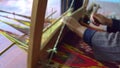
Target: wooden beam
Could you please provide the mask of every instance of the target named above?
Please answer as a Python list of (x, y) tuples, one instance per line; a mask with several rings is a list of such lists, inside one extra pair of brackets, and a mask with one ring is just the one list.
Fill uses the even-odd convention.
[(33, 0), (32, 16), (31, 22), (30, 35), (30, 37), (29, 49), (28, 54), (28, 68), (37, 68), (40, 57), (40, 51), (41, 39), (43, 28), (44, 22), (45, 18), (44, 20), (45, 16), (46, 8), (47, 4), (47, 0)]

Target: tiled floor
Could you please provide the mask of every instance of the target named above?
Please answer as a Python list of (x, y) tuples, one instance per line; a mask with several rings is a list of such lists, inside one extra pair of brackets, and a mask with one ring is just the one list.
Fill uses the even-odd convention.
[[(0, 56), (0, 68), (27, 68), (27, 53), (23, 50), (17, 46), (15, 45), (14, 45), (2, 54)], [(11, 44), (13, 43), (10, 41), (5, 37), (1, 35), (0, 36), (0, 52), (1, 52)]]
[(106, 15), (112, 15), (118, 17), (119, 20), (120, 18), (120, 11), (119, 13), (120, 9), (119, 10), (120, 6), (120, 0), (92, 0), (89, 2), (94, 2), (100, 5), (102, 7), (99, 9), (99, 13)]

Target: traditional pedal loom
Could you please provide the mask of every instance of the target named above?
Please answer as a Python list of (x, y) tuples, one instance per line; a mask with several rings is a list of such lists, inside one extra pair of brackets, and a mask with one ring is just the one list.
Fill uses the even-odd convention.
[[(90, 17), (92, 14), (97, 12), (97, 11), (100, 7), (100, 6), (94, 3), (88, 8), (88, 11), (87, 9), (87, 5), (88, 7), (89, 0), (84, 0), (82, 7), (81, 7), (77, 10), (72, 13), (71, 14), (70, 16), (74, 18), (79, 21), (79, 20), (83, 20), (85, 16), (88, 16), (90, 18)], [(45, 67), (52, 68), (57, 68), (55, 66), (50, 64), (53, 56), (56, 52), (57, 54), (57, 46), (59, 42), (63, 31), (65, 27), (65, 24), (62, 24), (62, 26), (56, 41), (54, 46), (53, 49), (46, 50), (48, 51), (50, 55), (48, 61), (47, 65), (46, 63), (43, 63), (44, 68)], [(74, 2), (74, 0), (73, 0), (69, 9), (68, 8), (68, 12), (71, 8), (72, 10), (72, 6)], [(89, 19), (89, 20), (90, 20), (90, 19)]]

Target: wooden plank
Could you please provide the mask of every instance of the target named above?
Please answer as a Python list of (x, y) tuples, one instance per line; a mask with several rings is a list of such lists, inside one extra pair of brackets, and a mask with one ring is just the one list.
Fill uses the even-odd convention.
[(41, 39), (43, 28), (44, 21), (46, 8), (47, 2), (47, 0), (33, 0), (33, 4), (32, 15), (31, 23), (32, 21), (30, 31), (31, 31), (30, 34), (30, 41), (29, 45), (28, 58), (28, 68), (37, 68), (40, 57), (40, 47)]

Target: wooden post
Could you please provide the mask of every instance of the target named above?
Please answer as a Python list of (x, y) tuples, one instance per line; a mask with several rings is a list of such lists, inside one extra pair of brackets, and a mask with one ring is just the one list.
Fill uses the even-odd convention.
[(29, 48), (28, 55), (28, 68), (37, 68), (40, 57), (40, 53), (41, 39), (43, 28), (44, 22), (45, 18), (44, 20), (45, 16), (46, 8), (47, 4), (47, 0), (33, 0), (32, 15), (31, 21), (30, 36)]

